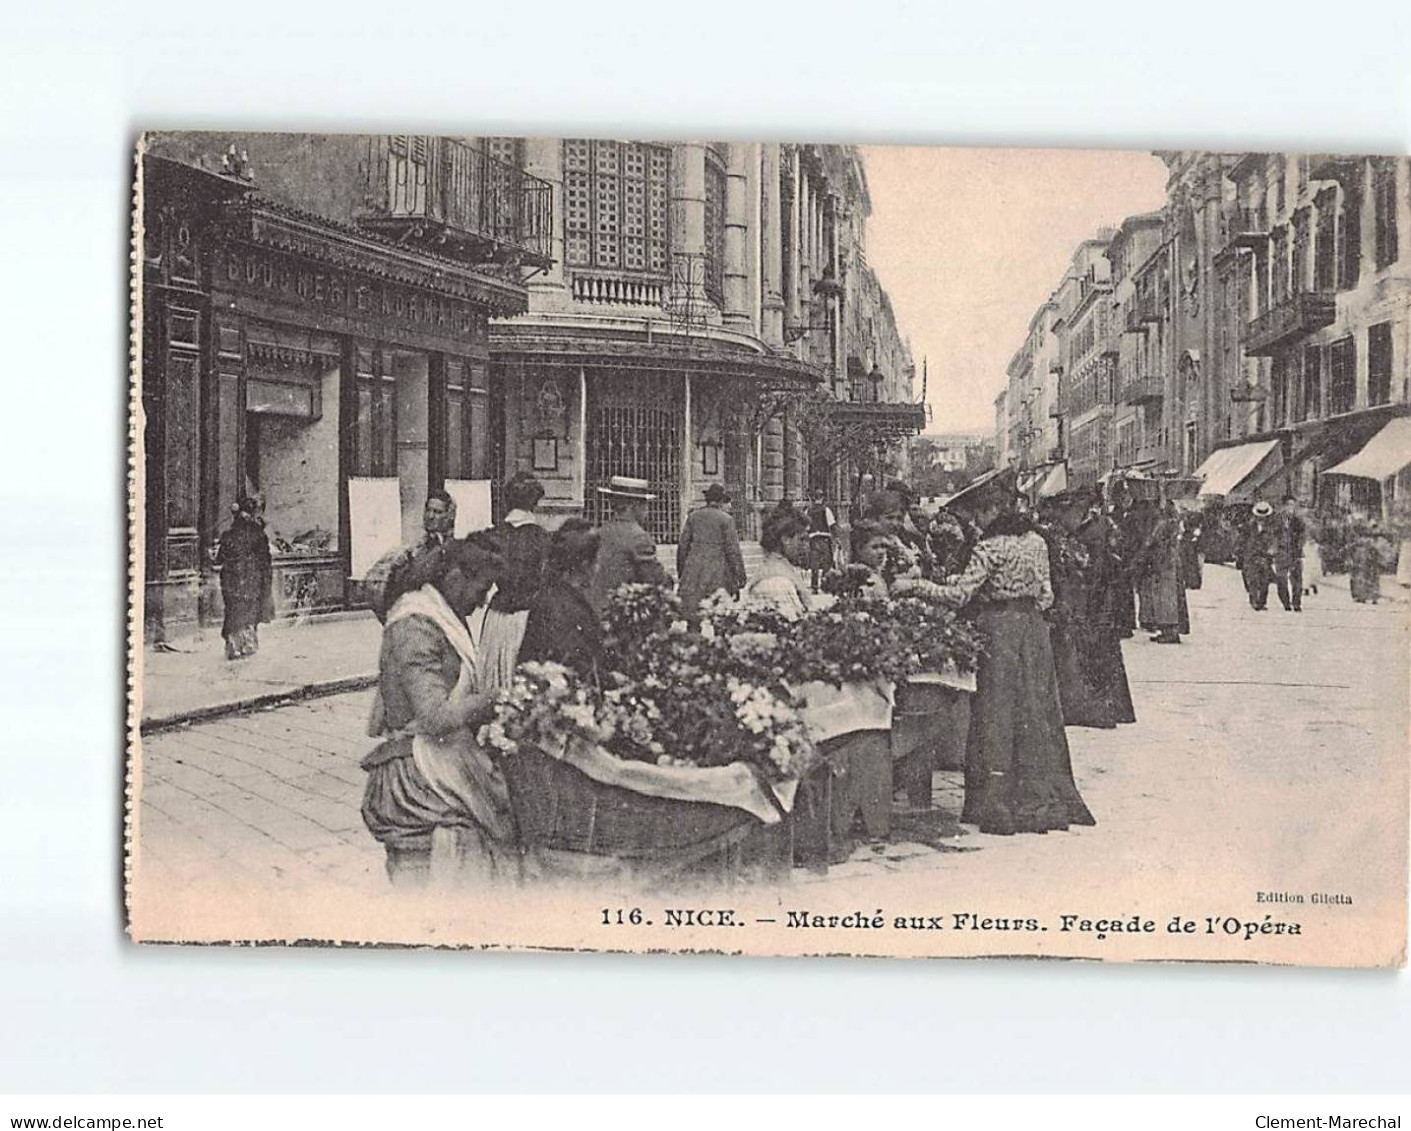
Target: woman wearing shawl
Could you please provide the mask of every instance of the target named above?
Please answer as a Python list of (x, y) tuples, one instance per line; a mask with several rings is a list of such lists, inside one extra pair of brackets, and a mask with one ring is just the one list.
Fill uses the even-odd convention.
[(550, 538), (533, 513), (545, 492), (539, 481), (531, 475), (520, 473), (508, 480), (503, 488), (507, 512), (497, 530), (504, 547), (505, 567), (486, 613), (481, 638), (482, 685), (487, 691), (508, 687), (517, 663), (530, 609), (543, 582)]
[(369, 776), (361, 810), (370, 833), (385, 846), (388, 876), (396, 884), (424, 884), (430, 875), (434, 841), (438, 856), (449, 855), (464, 878), (495, 880), (509, 869), (514, 833), (504, 782), (486, 752), (474, 741), (475, 728), (491, 714), (493, 697), (479, 686), (477, 655), (464, 619), (482, 603), (504, 567), (497, 539), (487, 532), (450, 542), (420, 564), (415, 587), (397, 597), (389, 610), (381, 644), (379, 688), (369, 732), (383, 740), (361, 763)]
[[(948, 505), (970, 513), (984, 532), (962, 574), (951, 583), (929, 586), (928, 593), (950, 606), (967, 608), (987, 643), (978, 663), (967, 744), (965, 798), (961, 820), (989, 834), (1040, 833), (1096, 823), (1074, 784), (1048, 628), (1042, 614), (1053, 602), (1047, 548), (1029, 519), (1014, 507), (1014, 473), (1009, 470), (980, 481)], [(918, 583), (901, 579), (894, 588), (904, 593)]]

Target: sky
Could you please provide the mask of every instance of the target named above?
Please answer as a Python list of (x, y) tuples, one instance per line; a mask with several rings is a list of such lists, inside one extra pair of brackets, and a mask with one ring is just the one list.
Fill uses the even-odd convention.
[(929, 360), (930, 433), (994, 428), (994, 398), (1006, 381), (1006, 364), (1021, 345), (1033, 313), (1057, 286), (1077, 245), (1103, 226), (1116, 226), (1128, 215), (1158, 209), (1165, 201), (1166, 170), (1159, 158), (1141, 151), (1116, 151), (865, 146), (863, 152), (873, 207), (867, 230), (867, 258), (891, 297), (902, 335), (909, 339), (920, 381), (923, 357)]

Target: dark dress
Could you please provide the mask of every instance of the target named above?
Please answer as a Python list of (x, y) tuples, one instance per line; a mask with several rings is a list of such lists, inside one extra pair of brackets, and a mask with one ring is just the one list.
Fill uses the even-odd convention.
[(531, 608), (519, 654), (521, 661), (547, 661), (560, 663), (589, 678), (596, 677), (602, 657), (602, 629), (597, 616), (586, 594), (561, 576), (552, 575), (541, 588)]
[(222, 635), (226, 641), (227, 657), (232, 659), (254, 654), (257, 649), (257, 625), (272, 619), (271, 558), (269, 543), (263, 524), (243, 515), (238, 515), (220, 539), (216, 562), (220, 567), (220, 584), (224, 609)]
[(1136, 719), (1114, 609), (1124, 590), (1129, 597), (1131, 591), (1125, 580), (1122, 561), (1117, 553), (1119, 536), (1111, 517), (1095, 511), (1079, 526), (1078, 536), (1089, 555), (1088, 605), (1080, 626), (1085, 673), (1089, 684), (1106, 705), (1113, 721), (1119, 724), (1134, 723)]
[(1064, 727), (1048, 626), (1041, 613), (1052, 603), (1047, 549), (1037, 532), (1018, 534), (989, 534), (976, 545), (964, 572), (952, 583), (935, 587), (932, 592), (948, 605), (967, 607), (986, 644), (978, 665), (967, 744), (965, 801), (961, 819), (988, 834), (1039, 833), (1096, 823), (1075, 785)]
[(1065, 531), (1055, 526), (1045, 525), (1040, 529), (1049, 553), (1053, 604), (1045, 615), (1048, 622), (1060, 699), (1065, 725), (1110, 728), (1117, 725), (1108, 706), (1093, 690), (1086, 671), (1084, 631), (1088, 608), (1088, 555), (1085, 547)]

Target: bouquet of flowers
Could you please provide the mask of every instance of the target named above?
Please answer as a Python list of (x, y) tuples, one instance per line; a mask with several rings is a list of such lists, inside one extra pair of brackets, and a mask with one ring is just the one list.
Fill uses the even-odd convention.
[(479, 741), (505, 753), (516, 753), (524, 743), (548, 751), (561, 750), (569, 738), (576, 735), (596, 744), (606, 744), (613, 738), (619, 718), (611, 712), (603, 712), (601, 698), (596, 688), (565, 666), (550, 662), (525, 662), (517, 666), (511, 685), (501, 693), (496, 703), (494, 717), (479, 730)]
[[(798, 715), (798, 703), (779, 680), (779, 638), (769, 630), (788, 623), (761, 605), (743, 604), (724, 615), (724, 602), (714, 601), (718, 618), (705, 633), (690, 631), (676, 619), (677, 600), (664, 590), (643, 586), (624, 586), (610, 597), (605, 615), (610, 690), (604, 695), (615, 723), (612, 747), (618, 755), (669, 764), (708, 766), (746, 760), (769, 781), (804, 773), (817, 755)], [(622, 713), (630, 704), (631, 725), (623, 725)]]

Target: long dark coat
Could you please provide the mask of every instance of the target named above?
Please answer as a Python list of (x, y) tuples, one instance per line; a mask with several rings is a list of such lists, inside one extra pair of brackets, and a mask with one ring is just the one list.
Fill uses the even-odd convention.
[(272, 619), (273, 612), (271, 555), (268, 539), (263, 524), (256, 520), (238, 514), (231, 525), (221, 537), (215, 561), (220, 568), (220, 584), (224, 608), (222, 635), (226, 637)]
[(728, 513), (712, 505), (690, 512), (683, 528), (677, 548), (677, 567), (679, 579), (679, 593), (683, 610), (689, 615), (694, 614), (701, 600), (722, 589), (736, 595), (746, 582), (746, 574), (734, 520)]

